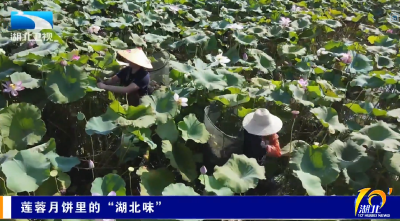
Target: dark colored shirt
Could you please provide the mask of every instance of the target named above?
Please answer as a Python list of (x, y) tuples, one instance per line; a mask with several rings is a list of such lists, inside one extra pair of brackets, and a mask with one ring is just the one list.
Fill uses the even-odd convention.
[(244, 144), (243, 151), (244, 155), (245, 155), (250, 158), (254, 158), (258, 160), (260, 160), (266, 153), (266, 149), (262, 144), (262, 137), (260, 136), (255, 135), (248, 133), (245, 129), (244, 132)]
[(127, 86), (131, 84), (131, 83), (135, 83), (140, 89), (139, 90), (139, 95), (142, 96), (146, 95), (148, 92), (148, 88), (150, 81), (150, 75), (144, 68), (140, 68), (136, 73), (132, 73), (132, 68), (130, 67), (125, 67), (118, 72), (117, 75), (120, 80), (120, 85), (123, 86)]

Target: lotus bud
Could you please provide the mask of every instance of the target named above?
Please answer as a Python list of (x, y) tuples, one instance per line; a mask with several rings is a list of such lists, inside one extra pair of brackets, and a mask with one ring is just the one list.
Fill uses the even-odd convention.
[(63, 66), (67, 66), (68, 62), (67, 64), (67, 61), (64, 60), (59, 63)]
[(89, 160), (89, 168), (92, 169), (95, 167), (94, 164), (95, 163), (91, 160)]
[(28, 44), (28, 48), (30, 48), (34, 47), (34, 46), (36, 42), (34, 41), (29, 41)]
[(243, 55), (243, 60), (246, 61), (248, 60), (248, 56), (245, 52)]
[(291, 112), (294, 118), (298, 117), (297, 116), (300, 112), (296, 110), (295, 110), (291, 111)]
[(207, 170), (205, 166), (202, 166), (200, 169), (201, 174), (205, 175), (207, 172)]

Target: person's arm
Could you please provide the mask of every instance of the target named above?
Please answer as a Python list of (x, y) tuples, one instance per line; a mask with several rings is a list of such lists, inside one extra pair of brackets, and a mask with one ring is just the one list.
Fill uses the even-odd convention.
[(112, 77), (104, 81), (103, 83), (107, 85), (117, 85), (115, 84), (119, 83), (120, 79), (118, 75), (119, 74), (115, 75)]
[(128, 94), (136, 92), (140, 89), (135, 83), (131, 83), (131, 84), (125, 87), (109, 85), (104, 85), (102, 89), (103, 89), (116, 93), (124, 94)]

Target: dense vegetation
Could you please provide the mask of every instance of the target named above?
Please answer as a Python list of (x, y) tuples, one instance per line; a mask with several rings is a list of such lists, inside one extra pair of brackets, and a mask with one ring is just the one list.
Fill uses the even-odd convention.
[[(334, 0), (279, 1), (227, 0), (215, 1), (193, 0), (120, 0), (29, 0), (25, 2), (0, 3), (1, 28), (0, 33), (0, 76), (4, 92), (0, 97), (1, 184), (0, 189), (2, 195), (107, 195), (114, 190), (118, 196), (128, 195), (354, 195), (362, 187), (384, 188), (394, 187), (394, 194), (398, 194), (400, 167), (400, 106), (399, 97), (400, 83), (399, 23), (391, 20), (390, 13), (400, 13), (400, 1)], [(125, 98), (97, 88), (96, 78), (108, 78), (120, 69), (116, 56), (116, 50), (142, 47), (154, 63), (167, 63), (171, 68), (168, 81), (161, 82), (152, 95), (143, 97), (141, 106), (128, 106)], [(266, 108), (283, 120), (284, 126), (279, 133), (283, 156), (278, 159), (268, 159), (262, 164), (241, 154), (241, 136), (241, 122), (244, 116), (258, 108)], [(11, 11), (41, 10), (54, 12), (54, 29), (40, 31), (53, 37), (44, 41), (30, 39), (20, 42), (12, 41), (11, 34), (18, 31), (9, 30)], [(207, 108), (217, 114), (216, 118), (209, 118)], [(210, 154), (211, 150), (222, 155), (217, 160)], [(225, 143), (225, 138), (231, 139), (232, 145)], [(161, 52), (170, 56), (155, 56)], [(205, 123), (204, 119), (211, 119), (211, 124)]]

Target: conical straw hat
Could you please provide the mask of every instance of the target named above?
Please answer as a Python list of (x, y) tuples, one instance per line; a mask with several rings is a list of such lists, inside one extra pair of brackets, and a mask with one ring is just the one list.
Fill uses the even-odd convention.
[(147, 57), (143, 50), (138, 48), (133, 49), (121, 50), (117, 52), (119, 55), (128, 61), (140, 66), (148, 69), (152, 69), (153, 67), (150, 61)]
[(258, 109), (254, 112), (247, 114), (243, 120), (243, 126), (246, 131), (251, 134), (261, 136), (266, 136), (274, 134), (280, 131), (283, 125), (282, 121), (276, 116), (271, 114), (267, 109), (261, 108), (259, 109)]

